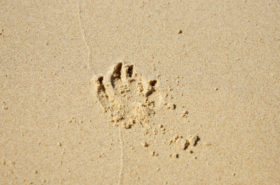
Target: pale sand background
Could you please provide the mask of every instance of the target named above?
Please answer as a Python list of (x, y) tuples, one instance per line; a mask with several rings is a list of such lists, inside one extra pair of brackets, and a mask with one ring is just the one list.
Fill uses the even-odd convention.
[[(280, 82), (280, 2), (267, 0), (221, 1), (103, 1), (59, 1), (1, 0), (0, 6), (0, 184), (171, 184), (202, 185), (211, 184), (254, 185), (280, 185)], [(104, 74), (120, 60), (134, 64), (137, 71), (147, 79), (156, 79), (158, 83), (158, 92), (174, 97), (168, 103), (175, 103), (178, 108), (168, 115), (163, 110), (157, 113), (160, 123), (172, 129), (170, 135), (150, 136), (143, 138), (154, 144), (146, 148), (140, 145), (143, 139), (138, 127), (123, 131), (123, 156), (119, 138), (119, 129), (109, 122), (94, 94), (90, 90), (90, 80), (94, 74)], [(181, 156), (177, 159), (169, 156), (173, 151), (160, 143), (161, 139), (170, 139), (172, 134), (199, 135), (201, 140), (190, 155), (189, 151), (173, 150)], [(189, 112), (188, 117), (184, 119), (180, 116), (184, 106)], [(150, 155), (154, 149), (159, 156)]]

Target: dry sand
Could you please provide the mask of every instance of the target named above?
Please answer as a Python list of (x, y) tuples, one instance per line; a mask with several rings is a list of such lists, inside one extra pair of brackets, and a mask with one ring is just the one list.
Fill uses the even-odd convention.
[(188, 1), (123, 0), (113, 1), (93, 0), (95, 1), (53, 0), (38, 1), (32, 0), (1, 0), (0, 6), (0, 185), (43, 184), (77, 184), (164, 185), (280, 185), (280, 2), (276, 0)]

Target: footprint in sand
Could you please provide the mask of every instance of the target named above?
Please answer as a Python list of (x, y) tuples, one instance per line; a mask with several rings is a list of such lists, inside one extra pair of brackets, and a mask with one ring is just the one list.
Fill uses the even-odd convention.
[(114, 66), (113, 70), (109, 72), (108, 76), (100, 76), (97, 78), (93, 79), (95, 86), (94, 90), (97, 94), (98, 99), (105, 111), (110, 115), (111, 121), (115, 123), (117, 126), (121, 125), (127, 129), (131, 128), (134, 124), (139, 124), (143, 126), (148, 123), (150, 118), (155, 114), (155, 109), (160, 103), (160, 96), (156, 89), (157, 80), (152, 80), (147, 82), (143, 80), (140, 74), (136, 73), (133, 65), (124, 64), (123, 62), (119, 62)]
[[(126, 129), (130, 129), (136, 124), (144, 128), (144, 136), (151, 136), (151, 134), (158, 135), (159, 143), (163, 141), (171, 152), (170, 157), (175, 156), (175, 158), (179, 158), (179, 154), (189, 149), (193, 152), (192, 147), (195, 147), (200, 139), (199, 136), (193, 137), (188, 137), (178, 134), (176, 130), (177, 125), (174, 125), (174, 120), (162, 119), (166, 121), (166, 123), (161, 124), (156, 114), (160, 111), (164, 112), (165, 115), (159, 114), (166, 117), (174, 117), (173, 112), (175, 109), (170, 110), (167, 106), (167, 112), (163, 110), (165, 104), (164, 101), (170, 102), (170, 100), (164, 100), (157, 89), (157, 80), (152, 80), (148, 81), (144, 80), (143, 76), (135, 71), (134, 65), (128, 64), (124, 64), (123, 62), (119, 62), (110, 70), (107, 75), (102, 75), (97, 77), (93, 77), (92, 81), (93, 92), (98, 99), (104, 110), (109, 116), (112, 122), (117, 126), (121, 126)], [(143, 147), (148, 147), (149, 145), (144, 143)], [(180, 122), (178, 118), (175, 122)]]

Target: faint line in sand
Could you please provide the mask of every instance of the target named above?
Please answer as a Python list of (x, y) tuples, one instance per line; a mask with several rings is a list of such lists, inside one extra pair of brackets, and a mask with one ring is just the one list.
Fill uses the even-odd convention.
[(120, 159), (120, 165), (119, 178), (118, 185), (121, 185), (122, 184), (123, 176), (124, 159), (124, 148), (123, 137), (121, 128), (119, 125), (119, 139), (121, 151), (119, 152), (121, 152)]
[(89, 70), (93, 70), (95, 73), (94, 68), (91, 67), (92, 58), (92, 54), (91, 49), (88, 42), (86, 38), (86, 35), (85, 30), (82, 23), (81, 10), (81, 6), (79, 1), (78, 6), (78, 10), (79, 20), (79, 24), (81, 32), (82, 38), (88, 51), (88, 60), (87, 65), (88, 63), (88, 68)]

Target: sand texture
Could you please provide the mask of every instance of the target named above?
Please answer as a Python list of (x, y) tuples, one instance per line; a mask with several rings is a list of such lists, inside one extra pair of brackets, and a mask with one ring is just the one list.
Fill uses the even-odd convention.
[(94, 185), (257, 185), (280, 185), (280, 2), (276, 0), (252, 0), (212, 1), (188, 0), (164, 1), (148, 0), (141, 1), (117, 0), (113, 1), (103, 0), (47, 0), (43, 1), (27, 0), (1, 0), (0, 5), (0, 185), (73, 185), (77, 184)]

